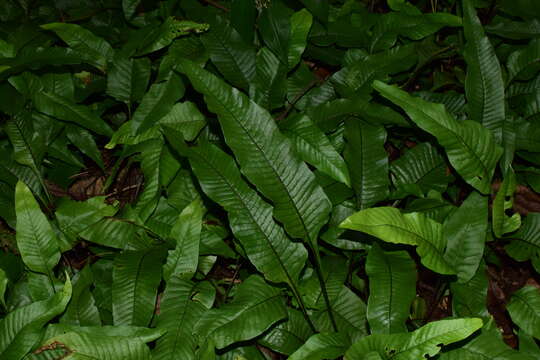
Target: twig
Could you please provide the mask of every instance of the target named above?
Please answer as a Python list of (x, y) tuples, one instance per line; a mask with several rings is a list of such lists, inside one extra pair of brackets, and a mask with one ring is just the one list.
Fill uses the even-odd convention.
[(215, 1), (211, 0), (201, 0), (206, 3), (208, 3), (207, 4), (219, 9), (225, 12), (229, 12), (230, 10), (230, 9), (222, 5)]

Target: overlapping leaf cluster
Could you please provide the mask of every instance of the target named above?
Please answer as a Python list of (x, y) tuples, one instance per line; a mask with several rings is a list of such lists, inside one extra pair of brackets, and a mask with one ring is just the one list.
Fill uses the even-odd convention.
[[(487, 266), (498, 266), (492, 247), (540, 271), (540, 215), (513, 212), (514, 195), (519, 187), (540, 192), (540, 8), (529, 0), (438, 0), (411, 2), (404, 0), (284, 0), (50, 1), (3, 0), (0, 4), (0, 219), (6, 235), (0, 235), (0, 359), (347, 359), (537, 359), (540, 352), (534, 339), (540, 340), (540, 294), (534, 282), (514, 292), (506, 307), (520, 340), (519, 351), (505, 345), (487, 308)], [(425, 301), (415, 289), (420, 271), (437, 273), (439, 298), (449, 300), (446, 318), (436, 321), (420, 310)], [(100, 174), (82, 199), (68, 196), (72, 178), (91, 170)], [(116, 177), (133, 165), (143, 176), (127, 188), (114, 187)], [(119, 201), (118, 194), (135, 189), (135, 201)]]

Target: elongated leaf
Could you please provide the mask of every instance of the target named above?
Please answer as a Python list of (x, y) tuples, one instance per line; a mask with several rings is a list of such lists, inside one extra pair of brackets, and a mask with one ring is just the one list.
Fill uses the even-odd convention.
[(68, 305), (65, 312), (61, 318), (60, 321), (65, 324), (71, 324), (81, 326), (97, 326), (101, 325), (101, 321), (98, 309), (96, 306), (94, 298), (90, 290), (94, 280), (89, 266), (87, 266), (74, 277), (74, 282), (71, 300)]
[(298, 276), (305, 263), (307, 256), (307, 252), (301, 244), (291, 242), (280, 227), (275, 222), (272, 217), (272, 208), (261, 199), (256, 192), (249, 187), (241, 177), (240, 173), (233, 159), (213, 145), (203, 144), (190, 152), (190, 163), (205, 193), (212, 199), (225, 208), (229, 215), (229, 222), (232, 230), (236, 237), (241, 243), (248, 257), (255, 267), (270, 281), (287, 283), (293, 287), (297, 284)]
[(110, 44), (103, 39), (95, 35), (88, 30), (76, 24), (60, 23), (48, 23), (50, 24), (41, 25), (41, 28), (53, 31), (73, 49), (82, 55), (82, 57), (102, 70), (105, 70), (107, 62), (115, 54)]
[(189, 279), (196, 273), (199, 254), (199, 246), (202, 222), (202, 217), (204, 213), (204, 208), (200, 199), (197, 199), (185, 208), (179, 216), (172, 229), (170, 236), (176, 243), (175, 249), (169, 252), (166, 263), (163, 268), (163, 275), (166, 282), (173, 276), (177, 276), (184, 279)]
[(507, 305), (507, 309), (512, 319), (522, 330), (540, 340), (540, 290), (536, 287), (527, 285), (513, 294), (512, 295), (510, 303)]
[(509, 217), (506, 212), (512, 208), (516, 186), (516, 180), (515, 175), (512, 169), (510, 169), (506, 172), (505, 177), (493, 202), (492, 211), (493, 232), (495, 236), (500, 238), (505, 234), (515, 231), (521, 226), (521, 218), (519, 213), (516, 213)]
[(313, 332), (311, 330), (302, 315), (300, 311), (291, 308), (287, 308), (287, 321), (281, 323), (272, 328), (272, 329), (259, 340), (259, 343), (275, 351), (286, 355), (290, 355), (303, 345)]
[(111, 63), (111, 67), (107, 79), (107, 94), (115, 98), (116, 100), (124, 102), (130, 107), (132, 103), (137, 102), (143, 97), (150, 79), (150, 69), (151, 63), (147, 58), (137, 59), (131, 59), (121, 53), (116, 55)]
[(500, 65), (493, 47), (485, 33), (471, 1), (466, 0), (463, 2), (464, 20), (464, 28), (467, 44), (465, 51), (465, 59), (467, 63), (467, 74), (465, 86), (468, 103), (468, 110), (471, 119), (479, 122), (492, 132), (497, 143), (501, 144), (503, 133), (503, 126), (505, 119), (504, 84)]
[(367, 208), (382, 200), (387, 196), (389, 184), (388, 173), (388, 158), (384, 147), (384, 143), (386, 139), (386, 132), (383, 126), (373, 125), (363, 122), (356, 118), (349, 118), (345, 124), (345, 137), (347, 141), (344, 154), (351, 177), (351, 183), (356, 195), (356, 204), (358, 209)]
[(350, 346), (350, 340), (346, 335), (338, 333), (320, 333), (312, 336), (296, 351), (287, 359), (292, 360), (302, 360), (306, 359), (313, 360), (320, 360), (332, 358), (333, 359), (343, 355)]
[(486, 321), (488, 321), (491, 317), (486, 307), (488, 287), (488, 281), (486, 273), (486, 265), (482, 262), (473, 277), (468, 281), (464, 283), (455, 282), (451, 283), (450, 287), (452, 295), (452, 309), (455, 316), (462, 317), (479, 317)]
[(66, 124), (65, 127), (66, 131), (66, 135), (69, 141), (75, 146), (84, 154), (93, 160), (96, 164), (102, 168), (104, 168), (103, 160), (102, 160), (100, 152), (96, 143), (95, 139), (89, 131), (79, 126), (70, 124)]
[(416, 50), (412, 44), (396, 47), (390, 50), (362, 58), (344, 67), (340, 70), (332, 75), (331, 79), (339, 93), (347, 97), (354, 97), (358, 94), (362, 94), (371, 92), (370, 84), (377, 79), (384, 79), (387, 75), (407, 70), (415, 64), (417, 60)]
[(153, 251), (140, 252), (126, 251), (115, 258), (113, 273), (112, 306), (114, 321), (114, 325), (123, 325), (148, 326), (153, 316), (157, 293), (157, 288), (161, 279), (161, 252)]
[(288, 69), (291, 70), (298, 64), (307, 44), (307, 37), (312, 25), (313, 20), (311, 15), (305, 8), (291, 15), (290, 22), (290, 34), (288, 44), (287, 61), (288, 59)]
[(283, 296), (279, 289), (267, 285), (261, 277), (253, 275), (241, 284), (238, 289), (234, 300), (218, 309), (213, 309), (203, 314), (196, 325), (195, 332), (203, 339), (213, 339), (217, 348), (222, 348), (239, 341), (248, 340), (259, 335), (276, 322), (286, 317), (287, 312), (284, 305)]
[(530, 42), (528, 46), (512, 53), (508, 58), (507, 65), (509, 74), (508, 75), (507, 83), (510, 83), (515, 78), (522, 80), (527, 80), (533, 77), (537, 72), (539, 68), (540, 54), (540, 39), (535, 39)]
[(540, 37), (540, 21), (537, 19), (531, 19), (523, 22), (521, 21), (512, 21), (502, 17), (495, 17), (491, 23), (484, 28), (487, 32), (495, 34), (501, 37), (518, 40), (522, 40)]
[(354, 214), (345, 220), (340, 227), (364, 232), (377, 237), (384, 241), (400, 244), (417, 245), (417, 250), (423, 264), (434, 271), (444, 274), (454, 274), (457, 272), (444, 256), (444, 251), (447, 241), (443, 234), (443, 228), (441, 224), (434, 221), (419, 213), (414, 213), (402, 214), (398, 209), (391, 207), (379, 207), (377, 208), (365, 209)]
[(346, 353), (346, 359), (355, 360), (364, 359), (366, 355), (372, 352), (377, 352), (386, 359), (404, 360), (417, 359), (423, 358), (427, 355), (434, 356), (441, 350), (440, 345), (445, 345), (463, 340), (482, 327), (482, 320), (475, 318), (443, 320), (429, 323), (411, 333), (404, 333), (385, 335), (379, 334), (366, 337), (355, 343)]
[(274, 203), (274, 216), (283, 223), (290, 236), (306, 239), (315, 250), (318, 232), (328, 216), (332, 206), (306, 165), (296, 157), (290, 141), (281, 134), (269, 113), (248, 99), (245, 95), (229, 86), (222, 81), (191, 62), (181, 61), (181, 69), (189, 78), (194, 87), (204, 94), (210, 110), (217, 113), (227, 143), (232, 149), (241, 167), (242, 173), (267, 197)]
[(523, 225), (517, 233), (510, 238), (514, 239), (505, 247), (505, 249), (511, 257), (518, 261), (525, 261), (530, 259), (532, 264), (538, 272), (540, 269), (540, 213), (530, 213), (526, 218)]
[(0, 358), (4, 359), (17, 360), (22, 359), (37, 343), (40, 339), (42, 334), (41, 330), (44, 325), (59, 314), (63, 312), (71, 297), (72, 289), (71, 283), (68, 278), (64, 286), (63, 290), (46, 300), (35, 302), (26, 306), (21, 307), (7, 314), (4, 318), (0, 320)]
[(375, 81), (373, 85), (382, 95), (404, 109), (410, 117), (419, 127), (435, 136), (439, 142), (445, 149), (450, 162), (461, 176), (471, 185), (484, 194), (490, 193), (490, 184), (497, 161), (502, 154), (502, 149), (495, 142), (489, 131), (476, 122), (468, 121), (457, 122), (445, 109), (443, 105), (430, 103), (418, 98), (413, 97), (394, 86), (387, 85), (379, 81)]
[(108, 136), (112, 135), (112, 130), (108, 124), (95, 112), (86, 106), (76, 104), (70, 100), (62, 97), (53, 93), (44, 92), (40, 92), (33, 95), (34, 104), (37, 110), (45, 114), (59, 119), (65, 121), (75, 123), (98, 134)]
[(468, 342), (462, 346), (456, 349), (441, 353), (440, 360), (471, 360), (484, 359), (519, 360), (534, 360), (530, 357), (513, 349), (503, 342), (499, 332), (495, 330), (487, 330), (483, 329), (481, 334), (477, 337)]
[(245, 43), (235, 29), (223, 19), (217, 16), (216, 19), (210, 23), (210, 30), (201, 37), (202, 42), (209, 53), (212, 61), (227, 80), (231, 82), (233, 85), (243, 89), (247, 89), (255, 74), (255, 49), (251, 46)]
[(60, 254), (57, 237), (46, 217), (42, 212), (30, 189), (20, 180), (17, 184), (15, 194), (15, 207), (17, 219), (17, 230), (16, 234), (17, 246), (24, 262), (27, 267), (32, 270), (46, 275), (51, 279), (54, 277), (53, 270), (60, 258)]
[(446, 189), (448, 183), (452, 180), (451, 176), (447, 174), (447, 166), (444, 158), (437, 152), (436, 148), (428, 143), (422, 143), (407, 151), (403, 156), (391, 163), (390, 167), (393, 183), (396, 188), (396, 192), (400, 193), (405, 192), (424, 196), (423, 195), (432, 189), (437, 191), (442, 192)]
[(271, 110), (282, 106), (284, 102), (286, 94), (286, 82), (287, 68), (268, 48), (264, 47), (257, 53), (256, 66), (256, 74), (250, 87), (250, 98), (262, 107)]
[(405, 323), (409, 315), (409, 310), (412, 302), (415, 296), (416, 270), (415, 263), (406, 252), (402, 251), (394, 252), (385, 252), (376, 244), (374, 244), (368, 254), (366, 266), (366, 272), (370, 281), (370, 293), (368, 301), (367, 316), (370, 325), (371, 333), (380, 333), (387, 334), (407, 331)]
[(44, 136), (34, 129), (33, 120), (30, 113), (24, 112), (8, 120), (5, 130), (10, 139), (14, 150), (13, 155), (15, 160), (20, 164), (28, 166), (39, 176), (41, 176), (41, 165), (44, 155), (45, 155), (46, 145)]
[(160, 305), (160, 313), (156, 322), (156, 327), (161, 330), (166, 330), (165, 335), (158, 340), (152, 354), (154, 360), (173, 360), (179, 358), (189, 360), (195, 360), (195, 350), (197, 343), (196, 339), (193, 335), (194, 327), (197, 322), (206, 310), (205, 306), (194, 296), (200, 292), (199, 285), (186, 281), (174, 275), (169, 280)]
[(42, 344), (38, 351), (45, 352), (58, 348), (63, 350), (63, 359), (72, 359), (91, 360), (95, 359), (108, 360), (115, 360), (119, 359), (132, 360), (151, 360), (150, 350), (139, 338), (131, 338), (120, 336), (106, 336), (96, 331), (91, 333), (70, 332), (50, 338)]
[(488, 228), (488, 198), (473, 191), (467, 198), (458, 209), (445, 220), (443, 229), (448, 241), (445, 256), (448, 262), (456, 269), (459, 282), (463, 283), (468, 281), (473, 277), (477, 270), (484, 252), (484, 245)]
[(283, 125), (281, 129), (284, 131), (285, 135), (291, 139), (295, 145), (296, 151), (303, 160), (309, 163), (336, 180), (350, 186), (349, 172), (343, 159), (336, 150), (327, 137), (311, 120), (309, 117), (304, 115), (292, 118)]
[(288, 51), (291, 26), (290, 20), (291, 14), (291, 10), (281, 2), (270, 2), (266, 8), (262, 10), (258, 24), (262, 39), (266, 45), (287, 68), (288, 61)]

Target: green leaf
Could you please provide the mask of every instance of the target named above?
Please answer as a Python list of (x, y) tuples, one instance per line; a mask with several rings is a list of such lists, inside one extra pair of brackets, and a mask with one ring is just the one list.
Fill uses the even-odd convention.
[(468, 111), (471, 119), (479, 122), (486, 128), (491, 130), (497, 143), (501, 144), (503, 135), (503, 127), (505, 119), (504, 84), (500, 65), (494, 49), (484, 31), (471, 0), (465, 0), (463, 4), (464, 18), (464, 30), (467, 43), (464, 54), (467, 65), (467, 75), (465, 85), (466, 94), (468, 102)]
[(394, 86), (387, 85), (379, 81), (375, 81), (373, 85), (383, 96), (403, 108), (414, 122), (422, 129), (434, 135), (445, 149), (450, 162), (461, 176), (471, 185), (484, 194), (490, 193), (490, 184), (497, 161), (502, 154), (502, 149), (495, 142), (490, 132), (478, 123), (466, 120), (459, 122), (445, 110), (444, 105), (430, 103), (418, 98), (413, 97)]
[(45, 114), (67, 122), (72, 122), (101, 135), (111, 136), (113, 132), (109, 125), (94, 111), (90, 107), (83, 105), (79, 105), (68, 99), (53, 93), (44, 92), (40, 92), (33, 95), (34, 106), (35, 106), (37, 110)]
[(17, 219), (17, 229), (16, 236), (18, 249), (26, 266), (33, 271), (45, 274), (52, 280), (54, 278), (53, 269), (57, 264), (60, 259), (60, 254), (57, 237), (46, 217), (41, 210), (31, 191), (23, 182), (19, 181), (16, 186), (15, 195), (15, 207)]
[(287, 58), (288, 62), (288, 70), (292, 70), (299, 62), (307, 44), (307, 38), (313, 22), (312, 16), (305, 8), (291, 15), (290, 22), (290, 34), (288, 44)]
[(464, 283), (452, 282), (450, 286), (452, 297), (452, 307), (454, 315), (460, 317), (479, 317), (486, 321), (488, 321), (491, 317), (486, 307), (487, 302), (488, 282), (486, 271), (486, 265), (482, 262), (473, 277), (468, 281)]
[(68, 305), (64, 314), (60, 319), (61, 323), (79, 326), (97, 326), (101, 325), (100, 315), (93, 296), (90, 289), (94, 282), (93, 275), (89, 266), (85, 266), (74, 278), (74, 285), (71, 300)]
[(507, 309), (512, 319), (522, 330), (540, 340), (540, 293), (539, 289), (533, 286), (528, 285), (513, 293), (510, 301), (507, 306)]
[(317, 168), (329, 176), (338, 181), (350, 186), (349, 172), (343, 159), (336, 150), (327, 137), (311, 120), (307, 115), (291, 117), (280, 127), (285, 135), (290, 138), (295, 145), (296, 151), (303, 160)]
[(443, 320), (432, 322), (410, 333), (389, 334), (385, 335), (381, 334), (371, 335), (363, 338), (351, 346), (344, 356), (348, 359), (353, 360), (365, 359), (370, 352), (376, 352), (382, 357), (386, 359), (404, 360), (415, 359), (420, 359), (429, 356), (434, 356), (441, 350), (440, 346), (450, 344), (464, 339), (482, 327), (482, 320), (475, 318), (465, 318), (463, 319), (457, 319)]
[(493, 232), (496, 237), (499, 238), (508, 233), (516, 231), (521, 225), (521, 219), (520, 214), (516, 212), (509, 217), (506, 212), (512, 208), (514, 199), (514, 193), (516, 189), (516, 179), (513, 171), (510, 167), (506, 173), (502, 183), (493, 202), (492, 211), (492, 220)]
[(517, 261), (525, 261), (530, 259), (532, 264), (538, 272), (540, 269), (540, 213), (529, 213), (518, 232), (510, 237), (512, 240), (505, 248), (508, 254)]
[(233, 159), (213, 145), (203, 143), (190, 151), (189, 156), (192, 168), (199, 181), (204, 192), (213, 200), (222, 206), (228, 213), (230, 226), (235, 236), (240, 242), (253, 265), (270, 281), (287, 283), (294, 288), (297, 284), (299, 273), (304, 266), (307, 258), (307, 252), (301, 244), (290, 241), (285, 234), (281, 227), (276, 224), (272, 216), (272, 208), (260, 198), (256, 192), (244, 181)]
[(125, 18), (128, 21), (133, 18), (139, 5), (141, 1), (142, 0), (122, 0), (122, 7)]
[(0, 304), (4, 307), (2, 308), (6, 309), (5, 294), (9, 280), (7, 276), (5, 271), (1, 268), (0, 269)]
[(286, 82), (287, 70), (286, 66), (281, 63), (277, 57), (267, 48), (263, 47), (257, 54), (256, 65), (256, 74), (250, 86), (250, 98), (262, 107), (271, 110), (283, 106), (286, 94), (287, 86)]
[(490, 24), (484, 28), (486, 31), (501, 37), (517, 40), (523, 40), (540, 37), (540, 21), (537, 19), (532, 19), (525, 21), (514, 21), (501, 17), (496, 16)]
[[(215, 65), (227, 80), (235, 86), (246, 90), (254, 77), (256, 65), (255, 54), (255, 49), (250, 45), (245, 43), (235, 29), (223, 19), (218, 17), (210, 23), (210, 30), (201, 37), (202, 42), (209, 53), (213, 64)], [(183, 61), (181, 66), (184, 67)]]
[(46, 300), (35, 302), (12, 311), (0, 320), (0, 357), (3, 359), (18, 360), (23, 358), (37, 343), (41, 338), (41, 331), (43, 326), (51, 320), (63, 312), (71, 297), (72, 289), (71, 283), (68, 277), (62, 290), (50, 298)]
[(162, 255), (161, 251), (126, 251), (115, 257), (113, 272), (112, 303), (112, 308), (115, 325), (148, 326), (153, 316), (156, 301), (157, 289), (161, 280), (161, 267)]
[(288, 68), (288, 60), (289, 42), (291, 27), (290, 16), (291, 18), (291, 10), (280, 1), (272, 1), (266, 8), (262, 10), (258, 23), (262, 39), (267, 47), (271, 50), (285, 67)]
[(279, 289), (266, 284), (261, 277), (254, 275), (247, 279), (239, 286), (233, 301), (217, 309), (213, 309), (204, 313), (196, 324), (195, 331), (202, 340), (212, 339), (216, 347), (220, 349), (236, 342), (248, 340), (261, 334), (276, 322), (286, 317), (287, 313), (284, 304), (283, 295)]
[(203, 283), (196, 284), (173, 275), (167, 282), (167, 285), (160, 304), (160, 312), (156, 322), (156, 328), (167, 331), (164, 336), (157, 341), (156, 346), (152, 353), (153, 359), (157, 360), (176, 359), (195, 360), (195, 350), (197, 343), (196, 339), (193, 334), (195, 324), (199, 320), (206, 310), (205, 306), (197, 299), (196, 295), (200, 293)]
[(384, 148), (384, 144), (386, 140), (386, 132), (383, 126), (377, 125), (372, 125), (353, 117), (348, 119), (345, 124), (345, 134), (346, 144), (344, 152), (344, 156), (350, 173), (352, 186), (356, 196), (356, 205), (358, 209), (363, 209), (371, 206), (384, 199), (388, 193), (389, 184), (388, 173), (388, 156)]
[[(112, 206), (105, 204), (105, 197), (94, 197), (82, 202), (64, 198), (59, 201), (56, 210), (55, 214), (59, 227), (63, 234), (67, 237), (68, 243), (73, 244), (77, 241), (79, 234), (86, 230), (86, 229), (99, 221), (103, 218), (112, 216), (116, 213), (117, 209)], [(70, 249), (62, 249), (66, 251)]]
[(527, 47), (517, 50), (510, 54), (507, 61), (508, 75), (507, 84), (516, 78), (519, 80), (529, 80), (537, 73), (540, 68), (539, 66), (540, 58), (540, 39), (533, 39)]
[(259, 340), (259, 343), (275, 351), (286, 355), (290, 355), (303, 345), (313, 333), (304, 319), (301, 312), (291, 308), (287, 308), (287, 321), (278, 324), (274, 327)]
[(145, 93), (150, 79), (151, 62), (148, 58), (132, 59), (119, 52), (114, 58), (111, 63), (107, 78), (107, 94), (119, 101), (122, 101), (130, 106), (141, 99)]
[(42, 29), (54, 31), (57, 35), (73, 49), (80, 54), (87, 61), (103, 71), (106, 69), (107, 61), (111, 60), (114, 54), (114, 51), (108, 42), (92, 33), (88, 30), (76, 24), (60, 23), (51, 23), (40, 26)]
[(445, 352), (441, 353), (440, 360), (476, 360), (480, 358), (484, 359), (525, 360), (533, 360), (531, 357), (512, 349), (502, 341), (499, 331), (482, 329), (482, 333), (462, 346), (458, 348)]
[(445, 191), (449, 182), (452, 180), (452, 176), (447, 173), (447, 167), (445, 159), (440, 155), (435, 147), (426, 142), (417, 145), (411, 149), (407, 150), (404, 155), (394, 161), (390, 165), (390, 173), (392, 177), (392, 181), (397, 193), (409, 193), (422, 196), (430, 190), (441, 192)]
[(150, 349), (139, 339), (120, 336), (108, 336), (96, 331), (90, 333), (70, 332), (60, 335), (51, 338), (42, 343), (38, 351), (43, 352), (51, 351), (52, 349), (61, 348), (63, 351), (62, 359), (98, 360), (115, 360), (119, 359), (132, 360), (151, 360)]
[(312, 336), (296, 351), (287, 359), (292, 360), (314, 360), (333, 359), (342, 356), (350, 346), (350, 340), (346, 335), (338, 333), (320, 333)]
[(456, 274), (456, 269), (444, 258), (444, 252), (447, 240), (444, 236), (442, 225), (428, 218), (424, 215), (419, 213), (412, 213), (402, 214), (398, 209), (391, 207), (380, 207), (362, 210), (352, 215), (343, 222), (340, 227), (353, 230), (361, 231), (379, 238), (384, 241), (392, 243), (414, 245), (418, 246), (417, 251), (421, 258), (422, 264), (434, 271), (444, 274)]
[(269, 113), (251, 101), (243, 94), (191, 62), (181, 61), (181, 69), (189, 78), (195, 89), (203, 93), (210, 110), (218, 114), (218, 118), (227, 143), (232, 149), (244, 175), (267, 197), (274, 203), (274, 217), (284, 224), (286, 230), (291, 236), (301, 238), (309, 242), (313, 248), (317, 248), (316, 241), (319, 230), (328, 217), (330, 210), (330, 203), (309, 169), (295, 154), (290, 141), (280, 133)]
[(196, 199), (181, 212), (172, 229), (170, 236), (176, 243), (174, 250), (170, 250), (165, 264), (163, 268), (163, 276), (166, 282), (173, 276), (177, 276), (184, 279), (190, 279), (195, 273), (197, 269), (199, 253), (199, 246), (202, 222), (202, 218), (204, 214), (204, 207), (200, 199)]
[(126, 337), (135, 339), (145, 343), (151, 342), (163, 336), (164, 332), (163, 330), (150, 328), (130, 326), (82, 326), (62, 324), (50, 324), (47, 328), (43, 339), (48, 339), (55, 336), (67, 333), (74, 332), (93, 335), (98, 334), (102, 336), (113, 337)]
[(368, 254), (366, 265), (366, 272), (369, 278), (369, 286), (370, 294), (368, 299), (367, 312), (367, 316), (372, 334), (382, 333), (383, 334), (406, 332), (405, 322), (409, 316), (409, 310), (415, 296), (416, 274), (416, 265), (407, 252), (403, 251), (385, 252), (375, 243), (371, 248)]
[(371, 83), (377, 79), (383, 79), (390, 74), (398, 73), (406, 70), (412, 67), (417, 61), (417, 53), (413, 44), (393, 48), (387, 51), (367, 56), (355, 61), (351, 64), (344, 67), (340, 70), (332, 75), (331, 80), (334, 84), (338, 92), (344, 96), (351, 98), (371, 92)]
[(488, 230), (488, 198), (476, 192), (474, 192), (469, 195), (458, 209), (445, 219), (443, 230), (448, 240), (445, 257), (450, 264), (456, 269), (459, 283), (467, 282), (473, 277), (477, 270), (484, 253), (484, 246)]

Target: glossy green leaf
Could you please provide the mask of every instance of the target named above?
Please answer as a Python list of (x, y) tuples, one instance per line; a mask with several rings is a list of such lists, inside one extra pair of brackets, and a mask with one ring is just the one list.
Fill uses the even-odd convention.
[(71, 300), (68, 305), (65, 312), (60, 319), (60, 323), (82, 326), (101, 326), (101, 318), (93, 296), (90, 289), (94, 282), (93, 275), (89, 266), (85, 266), (73, 279), (74, 283)]
[(358, 209), (363, 209), (371, 206), (382, 200), (387, 196), (389, 187), (388, 170), (388, 160), (384, 145), (387, 135), (384, 127), (377, 125), (372, 125), (362, 121), (357, 118), (351, 118), (346, 121), (345, 126), (346, 136), (345, 134), (346, 143), (344, 155), (350, 174), (352, 187), (356, 196), (356, 205)]
[(512, 319), (522, 330), (538, 339), (540, 338), (540, 290), (533, 286), (528, 285), (513, 293), (510, 301), (507, 306), (507, 309)]
[(488, 312), (486, 305), (487, 304), (488, 282), (485, 263), (481, 263), (473, 277), (465, 283), (454, 282), (450, 284), (450, 288), (452, 295), (452, 309), (455, 316), (460, 317), (481, 317), (485, 322), (489, 320), (491, 316)]
[(513, 232), (521, 226), (521, 218), (519, 213), (512, 214), (510, 217), (506, 214), (512, 207), (514, 199), (514, 193), (516, 189), (516, 180), (514, 172), (510, 169), (505, 174), (504, 180), (501, 184), (493, 203), (492, 210), (492, 223), (494, 235), (499, 238), (505, 234)]
[(369, 278), (370, 295), (368, 299), (367, 316), (372, 334), (386, 334), (404, 332), (407, 330), (405, 324), (408, 317), (411, 304), (415, 296), (416, 272), (416, 267), (414, 262), (407, 253), (403, 251), (391, 252), (386, 252), (381, 249), (379, 245), (374, 244), (368, 254), (366, 265), (366, 272)]
[(17, 229), (16, 236), (18, 249), (26, 266), (33, 271), (45, 274), (51, 279), (54, 279), (53, 269), (57, 264), (60, 259), (60, 252), (56, 235), (29, 188), (20, 180), (17, 184), (15, 194), (15, 205), (17, 220)]
[(155, 251), (141, 251), (137, 252), (131, 251), (126, 251), (115, 257), (113, 272), (112, 303), (112, 308), (115, 325), (123, 325), (148, 326), (153, 316), (156, 301), (157, 289), (161, 280), (161, 266), (162, 256), (161, 252)]
[(190, 163), (205, 193), (212, 199), (225, 208), (229, 215), (229, 221), (232, 231), (240, 242), (253, 265), (270, 281), (287, 283), (294, 287), (297, 283), (299, 274), (304, 265), (307, 258), (307, 252), (301, 244), (292, 242), (273, 219), (271, 206), (264, 202), (255, 191), (251, 189), (243, 179), (233, 159), (214, 146), (207, 144), (202, 144), (190, 152)]
[(50, 23), (41, 26), (42, 29), (54, 31), (57, 35), (73, 49), (79, 53), (80, 53), (83, 58), (100, 69), (105, 70), (107, 62), (113, 57), (114, 51), (108, 42), (81, 26), (76, 24), (60, 23)]
[(361, 231), (379, 238), (384, 241), (399, 244), (416, 245), (423, 264), (432, 270), (444, 274), (455, 274), (456, 270), (448, 261), (444, 256), (444, 251), (447, 244), (447, 241), (443, 233), (443, 228), (441, 224), (434, 221), (419, 213), (412, 213), (402, 214), (398, 209), (391, 207), (379, 207), (359, 211), (348, 218), (339, 226), (348, 229)]
[(439, 154), (436, 148), (429, 143), (421, 143), (410, 149), (402, 156), (390, 164), (390, 171), (394, 187), (398, 193), (403, 193), (401, 192), (423, 195), (430, 190), (434, 190), (442, 192), (446, 189), (448, 183), (452, 180), (452, 176), (447, 173), (447, 167), (445, 159)]
[(171, 231), (170, 236), (176, 243), (174, 250), (170, 250), (165, 264), (163, 268), (163, 276), (166, 281), (175, 276), (185, 279), (189, 279), (196, 273), (199, 254), (199, 246), (202, 222), (202, 218), (204, 214), (204, 208), (200, 199), (197, 199), (186, 207), (178, 217)]
[(495, 139), (500, 144), (502, 140), (503, 125), (505, 120), (504, 84), (500, 65), (491, 42), (485, 34), (472, 3), (470, 0), (465, 0), (463, 4), (464, 18), (464, 30), (467, 43), (464, 55), (467, 63), (467, 74), (465, 86), (468, 103), (468, 111), (471, 119), (479, 122), (486, 128), (492, 131)]
[(540, 268), (540, 214), (536, 213), (530, 213), (526, 218), (522, 226), (519, 231), (510, 237), (512, 240), (505, 248), (508, 254), (517, 261), (525, 261), (530, 259), (532, 264), (538, 272)]
[(48, 322), (63, 312), (71, 297), (72, 291), (71, 283), (68, 277), (62, 291), (58, 292), (49, 299), (35, 302), (12, 311), (0, 320), (0, 358), (17, 360), (22, 359), (38, 342), (41, 338), (43, 326)]
[(496, 17), (485, 29), (488, 33), (492, 33), (501, 37), (518, 40), (534, 38), (540, 37), (540, 21), (537, 19), (532, 19), (525, 21), (514, 21), (501, 17)]
[(199, 285), (195, 284), (176, 276), (172, 276), (169, 280), (162, 298), (160, 306), (160, 313), (156, 321), (156, 328), (162, 330), (166, 330), (165, 335), (158, 340), (155, 348), (152, 353), (153, 359), (160, 360), (168, 359), (172, 360), (180, 357), (187, 360), (195, 360), (195, 349), (197, 344), (197, 340), (193, 334), (195, 324), (207, 310), (205, 307), (195, 296), (200, 292)]
[(482, 327), (482, 320), (475, 318), (465, 318), (463, 319), (457, 319), (443, 320), (432, 322), (410, 333), (403, 333), (384, 335), (380, 334), (367, 336), (352, 345), (350, 349), (345, 353), (345, 358), (349, 360), (358, 360), (365, 359), (370, 352), (377, 352), (386, 359), (406, 360), (413, 359), (420, 359), (426, 356), (434, 356), (441, 351), (441, 345), (447, 345), (465, 339)]
[(259, 340), (259, 343), (275, 351), (286, 355), (290, 355), (303, 345), (312, 334), (313, 333), (303, 317), (300, 311), (291, 308), (287, 308), (287, 320), (275, 326)]
[(292, 118), (282, 125), (281, 129), (287, 137), (291, 139), (295, 145), (296, 151), (303, 160), (312, 165), (336, 180), (350, 186), (349, 172), (343, 159), (330, 142), (326, 136), (311, 120), (308, 116), (301, 116)]
[(320, 333), (312, 336), (308, 339), (304, 345), (303, 345), (288, 358), (291, 360), (321, 360), (331, 358), (336, 358), (343, 355), (350, 345), (350, 341), (347, 336), (339, 333)]
[(217, 114), (228, 145), (232, 148), (244, 175), (266, 196), (274, 203), (274, 216), (283, 223), (290, 236), (304, 238), (315, 249), (317, 234), (327, 218), (330, 211), (330, 203), (322, 190), (317, 184), (313, 175), (305, 164), (296, 156), (289, 140), (282, 135), (268, 112), (249, 100), (246, 96), (229, 86), (219, 79), (190, 62), (182, 61), (180, 70), (187, 75), (195, 88), (204, 94), (210, 110)]
[[(210, 30), (201, 37), (202, 42), (209, 53), (212, 61), (227, 80), (235, 86), (246, 90), (254, 77), (256, 67), (255, 50), (251, 45), (246, 44), (234, 28), (223, 19), (218, 17), (214, 21), (210, 22)], [(181, 66), (184, 67), (184, 62)]]
[(488, 230), (488, 199), (476, 192), (472, 192), (465, 200), (458, 209), (451, 214), (445, 221), (443, 227), (444, 232), (448, 240), (445, 253), (445, 257), (449, 263), (453, 265), (457, 272), (458, 281), (462, 283), (468, 281), (473, 277), (477, 270), (484, 253), (484, 245)]
[(285, 101), (286, 91), (286, 78), (287, 68), (268, 48), (264, 47), (257, 53), (256, 66), (256, 74), (250, 86), (250, 98), (262, 107), (270, 110), (281, 107)]
[(509, 83), (515, 78), (522, 80), (526, 80), (532, 78), (537, 73), (540, 68), (538, 64), (540, 60), (540, 39), (534, 39), (529, 43), (527, 47), (514, 51), (508, 58), (507, 62), (508, 74), (507, 84)]
[(40, 92), (33, 95), (34, 104), (37, 110), (45, 114), (64, 121), (75, 123), (98, 134), (110, 136), (112, 134), (112, 130), (108, 124), (94, 111), (90, 108), (86, 106), (77, 104), (68, 99), (53, 93), (44, 92)]
[(145, 94), (150, 78), (150, 68), (151, 64), (148, 58), (131, 59), (120, 52), (113, 58), (107, 78), (107, 94), (119, 101), (125, 102), (129, 106), (134, 103), (139, 101)]
[(490, 193), (490, 184), (496, 164), (502, 154), (502, 150), (495, 142), (489, 131), (477, 123), (470, 121), (459, 122), (445, 110), (443, 105), (431, 103), (411, 96), (404, 91), (376, 80), (373, 86), (385, 97), (403, 108), (414, 122), (422, 129), (434, 135), (445, 150), (451, 164), (465, 180), (483, 194)]
[(289, 70), (293, 69), (298, 64), (307, 44), (307, 37), (312, 25), (313, 20), (311, 15), (305, 8), (291, 15), (290, 22), (290, 32), (287, 55), (288, 65)]
[(239, 286), (234, 300), (218, 309), (212, 309), (202, 315), (195, 327), (195, 331), (202, 340), (213, 339), (217, 348), (223, 348), (233, 343), (251, 339), (261, 334), (276, 322), (286, 317), (286, 311), (281, 290), (266, 284), (262, 278), (255, 275), (250, 277)]

